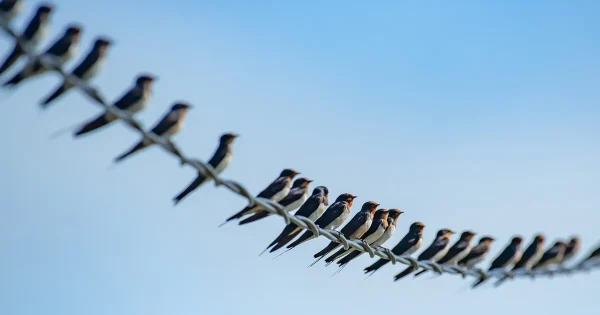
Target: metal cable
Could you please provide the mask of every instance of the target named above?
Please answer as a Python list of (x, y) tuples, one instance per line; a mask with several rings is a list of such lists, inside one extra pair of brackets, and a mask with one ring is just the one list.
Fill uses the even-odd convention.
[(361, 241), (349, 240), (338, 231), (319, 228), (316, 224), (307, 218), (294, 216), (288, 213), (276, 202), (266, 199), (253, 197), (243, 185), (235, 181), (220, 178), (212, 166), (197, 159), (185, 156), (171, 140), (160, 137), (153, 133), (145, 131), (141, 123), (136, 120), (128, 113), (118, 109), (106, 103), (97, 89), (86, 82), (64, 71), (57, 61), (53, 57), (36, 55), (33, 48), (24, 41), (8, 24), (3, 24), (0, 20), (0, 27), (18, 43), (22, 46), (25, 53), (31, 61), (37, 58), (44, 67), (57, 72), (64, 78), (93, 99), (108, 112), (112, 114), (140, 133), (146, 140), (158, 145), (168, 152), (179, 158), (182, 165), (189, 165), (207, 177), (215, 181), (215, 186), (224, 186), (231, 191), (248, 199), (249, 205), (259, 205), (268, 212), (282, 217), (286, 224), (293, 223), (303, 229), (307, 229), (313, 232), (316, 237), (323, 236), (331, 241), (339, 243), (346, 249), (351, 248), (369, 254), (372, 258), (376, 256), (390, 261), (394, 264), (399, 263), (426, 270), (431, 270), (439, 274), (447, 274), (460, 275), (464, 278), (470, 276), (480, 279), (509, 277), (508, 278), (526, 277), (551, 276), (564, 274), (568, 275), (575, 272), (586, 271), (600, 266), (600, 261), (583, 261), (570, 267), (558, 266), (533, 270), (518, 270), (514, 272), (503, 270), (494, 270), (490, 272), (486, 272), (478, 268), (463, 268), (456, 265), (442, 265), (429, 261), (420, 261), (410, 256), (392, 254), (390, 249), (383, 247), (373, 248), (366, 243)]

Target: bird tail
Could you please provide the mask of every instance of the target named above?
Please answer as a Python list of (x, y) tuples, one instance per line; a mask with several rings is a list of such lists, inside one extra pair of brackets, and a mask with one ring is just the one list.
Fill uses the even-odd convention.
[(65, 82), (48, 97), (43, 101), (41, 103), (42, 108), (46, 108), (48, 107), (50, 102), (51, 102), (60, 96), (72, 87), (69, 84)]
[(364, 269), (365, 274), (372, 272), (374, 273), (376, 271), (380, 268), (389, 263), (389, 260), (384, 259), (380, 259), (371, 265), (365, 268)]
[(198, 175), (198, 177), (186, 188), (183, 191), (173, 198), (174, 204), (176, 205), (185, 197), (196, 189), (204, 182), (206, 178), (202, 175)]
[(477, 282), (472, 285), (472, 287), (473, 289), (483, 283), (486, 279), (484, 278), (480, 278)]
[(494, 286), (497, 287), (504, 283), (508, 278), (509, 277), (505, 276), (501, 278), (494, 283)]
[(0, 75), (3, 73), (8, 69), (22, 56), (23, 52), (23, 51), (20, 46), (20, 45), (17, 44), (10, 54), (5, 60), (1, 66), (0, 67)]
[(148, 145), (143, 142), (145, 141), (141, 141), (129, 150), (121, 155), (115, 158), (114, 162), (116, 163), (121, 161), (127, 157), (144, 148)]
[(300, 228), (299, 230), (291, 233), (283, 237), (278, 241), (276, 242), (277, 246), (276, 244), (273, 248), (271, 248), (270, 252), (273, 252), (279, 249), (284, 246), (297, 236), (302, 231)]
[(312, 257), (317, 258), (324, 256), (333, 250), (337, 248), (341, 244), (334, 242), (330, 242), (326, 247), (317, 253)]
[(77, 131), (74, 133), (74, 137), (82, 135), (97, 129), (104, 126), (108, 124), (113, 121), (107, 116), (109, 115), (106, 114), (102, 114), (95, 119), (89, 122), (84, 125)]
[(410, 266), (405, 269), (405, 270), (398, 274), (394, 277), (394, 281), (396, 281), (408, 275), (414, 271), (414, 268), (411, 266)]
[(325, 259), (326, 264), (327, 263), (330, 263), (334, 261), (336, 259), (341, 256), (345, 253), (347, 252), (347, 250), (343, 248), (341, 248), (336, 252)]
[(295, 247), (308, 240), (312, 237), (313, 237), (313, 232), (311, 231), (307, 231), (303, 234), (302, 234), (300, 238), (295, 241), (291, 244), (286, 247), (290, 249)]
[(242, 217), (246, 214), (250, 212), (253, 208), (249, 206), (246, 207), (232, 216), (227, 219), (226, 222), (228, 222), (232, 220), (241, 218)]
[(426, 272), (428, 270), (422, 270), (418, 272), (413, 276), (416, 277)]
[(239, 225), (243, 225), (249, 223), (262, 219), (272, 214), (265, 210), (261, 210), (261, 211), (241, 221), (240, 221)]
[(19, 83), (25, 79), (25, 76), (23, 72), (19, 72), (9, 80), (4, 83), (3, 86), (7, 87), (8, 86), (15, 85)]
[(353, 251), (338, 261), (338, 265), (343, 266), (341, 265), (345, 265), (349, 262), (362, 254), (362, 252), (358, 251)]

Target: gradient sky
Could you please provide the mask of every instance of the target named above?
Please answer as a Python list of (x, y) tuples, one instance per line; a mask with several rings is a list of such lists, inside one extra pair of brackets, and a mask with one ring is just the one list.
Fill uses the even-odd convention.
[[(332, 199), (344, 191), (358, 195), (357, 205), (371, 199), (388, 208), (403, 208), (396, 235), (386, 244), (393, 247), (414, 220), (424, 221), (426, 244), (439, 228), (466, 229), (495, 236), (494, 256), (514, 234), (524, 235), (527, 244), (534, 233), (545, 232), (549, 242), (576, 234), (583, 238), (583, 253), (598, 243), (600, 155), (599, 120), (600, 26), (598, 1), (380, 1), (373, 5), (360, 1), (178, 1), (128, 0), (87, 1), (59, 0), (47, 42), (55, 38), (69, 21), (84, 24), (82, 54), (97, 35), (107, 35), (116, 40), (104, 68), (94, 81), (110, 101), (120, 96), (140, 71), (159, 75), (151, 103), (138, 117), (151, 126), (176, 100), (186, 100), (197, 107), (189, 113), (185, 128), (175, 139), (187, 154), (205, 159), (211, 156), (221, 133), (231, 131), (242, 134), (234, 145), (234, 159), (223, 175), (240, 181), (256, 194), (284, 168), (291, 166), (330, 190)], [(269, 255), (257, 256), (284, 226), (276, 216), (244, 227), (231, 224), (216, 228), (224, 219), (244, 206), (244, 199), (209, 183), (174, 208), (170, 198), (194, 179), (195, 173), (155, 147), (114, 166), (112, 159), (140, 138), (120, 123), (76, 141), (67, 134), (50, 140), (51, 133), (97, 115), (100, 109), (77, 91), (69, 92), (44, 113), (37, 104), (59, 81), (54, 73), (24, 83), (12, 92), (0, 91), (0, 131), (3, 135), (0, 174), (0, 198), (3, 202), (0, 225), (0, 314), (141, 314), (373, 314), (383, 312), (446, 314), (588, 314), (595, 308), (600, 272), (548, 279), (513, 281), (499, 288), (467, 289), (470, 282), (455, 276), (428, 276), (394, 283), (391, 277), (403, 267), (389, 265), (367, 280), (360, 270), (371, 262), (364, 254), (332, 279), (335, 268), (319, 264), (307, 270), (314, 253), (326, 244), (325, 238), (310, 242), (273, 261)], [(21, 28), (37, 2), (29, 0), (15, 25)], [(0, 37), (0, 53), (3, 59), (12, 45), (6, 37)]]

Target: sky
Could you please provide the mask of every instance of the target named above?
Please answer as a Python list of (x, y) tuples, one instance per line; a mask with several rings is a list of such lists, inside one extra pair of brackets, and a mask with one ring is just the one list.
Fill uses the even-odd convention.
[[(600, 70), (600, 26), (598, 1), (380, 1), (368, 4), (362, 1), (93, 1), (57, 0), (50, 31), (41, 46), (46, 48), (70, 21), (84, 25), (80, 54), (66, 65), (71, 70), (99, 34), (114, 39), (105, 65), (93, 82), (108, 100), (117, 100), (141, 71), (158, 75), (150, 104), (136, 116), (149, 127), (176, 101), (185, 100), (194, 105), (181, 132), (173, 138), (188, 155), (208, 160), (223, 132), (239, 132), (231, 164), (221, 175), (244, 184), (253, 193), (258, 193), (285, 168), (295, 168), (318, 185), (329, 186), (331, 200), (345, 191), (358, 195), (352, 214), (367, 200), (377, 201), (382, 207), (403, 209), (396, 233), (386, 244), (390, 248), (403, 237), (412, 221), (425, 222), (425, 244), (429, 244), (438, 229), (470, 230), (495, 237), (491, 260), (514, 235), (523, 235), (527, 244), (535, 233), (544, 232), (549, 242), (577, 235), (583, 239), (581, 256), (598, 243), (597, 179), (600, 175), (600, 115), (598, 81)], [(403, 266), (387, 266), (366, 280), (361, 270), (373, 261), (365, 254), (332, 278), (336, 268), (320, 263), (308, 269), (313, 254), (328, 243), (321, 237), (273, 260), (274, 255), (257, 256), (283, 228), (283, 221), (275, 216), (249, 225), (217, 225), (246, 205), (243, 198), (209, 182), (174, 208), (171, 200), (196, 174), (159, 148), (150, 148), (115, 166), (111, 160), (140, 138), (120, 122), (77, 140), (67, 133), (51, 138), (52, 133), (96, 116), (101, 109), (75, 89), (43, 111), (37, 103), (60, 82), (57, 74), (47, 74), (0, 93), (0, 131), (3, 135), (0, 174), (0, 314), (290, 314), (360, 314), (382, 312), (465, 314), (589, 314), (600, 278), (600, 272), (510, 282), (497, 289), (488, 284), (477, 290), (468, 289), (471, 281), (455, 276), (428, 276), (396, 282), (391, 279)], [(38, 2), (28, 0), (14, 26), (21, 30)], [(1, 59), (10, 51), (12, 42), (6, 36), (0, 37)], [(5, 80), (22, 66), (21, 62), (0, 79)]]

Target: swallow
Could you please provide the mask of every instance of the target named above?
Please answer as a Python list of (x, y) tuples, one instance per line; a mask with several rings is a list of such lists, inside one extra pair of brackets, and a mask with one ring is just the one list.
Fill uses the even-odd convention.
[(458, 265), (465, 268), (472, 268), (477, 264), (482, 261), (487, 257), (491, 244), (494, 240), (494, 238), (490, 236), (483, 236), (479, 241), (478, 245), (472, 248), (468, 255), (458, 262)]
[[(455, 265), (461, 260), (467, 256), (471, 250), (471, 241), (474, 237), (475, 233), (471, 231), (464, 231), (461, 235), (458, 241), (450, 247), (448, 251), (437, 263), (440, 264)], [(416, 277), (428, 271), (427, 270), (423, 270), (413, 275)]]
[[(395, 255), (410, 255), (417, 251), (421, 247), (423, 238), (423, 232), (425, 225), (421, 222), (414, 222), (409, 228), (408, 232), (401, 240), (397, 245), (392, 248), (391, 252)], [(364, 269), (365, 274), (375, 272), (386, 264), (390, 262), (389, 260), (381, 258), (371, 265), (365, 268)]]
[[(337, 198), (335, 203), (328, 207), (320, 218), (315, 221), (315, 225), (322, 229), (327, 229), (336, 230), (348, 217), (354, 200), (357, 196), (348, 193), (344, 193)], [(313, 231), (307, 230), (294, 242), (286, 247), (286, 248), (290, 250), (302, 243), (314, 238)]]
[[(545, 238), (543, 234), (537, 234), (532, 242), (523, 253), (519, 259), (515, 264), (512, 269), (513, 272), (520, 269), (529, 270), (541, 259), (544, 252), (544, 244)], [(508, 276), (504, 276), (498, 280), (495, 284), (495, 286), (499, 286), (501, 284), (509, 278)]]
[(15, 86), (24, 80), (43, 73), (49, 70), (41, 63), (40, 58), (47, 56), (55, 58), (58, 62), (58, 66), (63, 66), (75, 53), (78, 47), (80, 37), (81, 29), (79, 25), (72, 24), (67, 29), (61, 38), (59, 39), (48, 49), (40, 56), (35, 58), (32, 62), (28, 63), (23, 69), (9, 80), (2, 85), (7, 86)]
[[(235, 138), (239, 137), (239, 135), (234, 133), (224, 133), (220, 138), (219, 145), (213, 155), (207, 163), (214, 168), (217, 175), (221, 173), (229, 164), (231, 160), (232, 156), (232, 144)], [(182, 200), (183, 198), (196, 189), (208, 179), (205, 175), (200, 172), (199, 171), (196, 179), (191, 183), (183, 191), (173, 198), (174, 203), (176, 204)]]
[[(390, 209), (388, 213), (387, 223), (387, 227), (381, 236), (373, 242), (368, 244), (372, 247), (375, 248), (379, 247), (385, 243), (392, 235), (395, 230), (398, 218), (404, 212), (398, 209)], [(337, 263), (340, 267), (344, 267), (347, 264), (352, 260), (358, 257), (364, 253), (364, 252), (354, 250), (338, 261)], [(365, 241), (369, 242), (368, 240)]]
[[(48, 4), (44, 4), (39, 6), (35, 14), (28, 24), (28, 25), (21, 35), (21, 40), (32, 49), (36, 48), (40, 41), (44, 38), (47, 31), (50, 14), (54, 8)], [(0, 66), (0, 74), (4, 73), (8, 69), (22, 56), (25, 54), (24, 48), (17, 42), (14, 46), (11, 52)]]
[[(521, 246), (523, 240), (521, 236), (516, 236), (512, 238), (510, 243), (502, 252), (492, 263), (488, 270), (488, 272), (493, 270), (506, 268), (508, 266), (519, 260), (521, 256)], [(471, 287), (474, 288), (482, 283), (487, 279), (481, 278)]]
[[(441, 229), (436, 233), (436, 238), (430, 246), (417, 257), (418, 261), (429, 261), (436, 262), (440, 259), (446, 255), (449, 250), (450, 239), (451, 235), (456, 233), (448, 229)], [(411, 266), (409, 266), (403, 271), (395, 276), (394, 281), (396, 281), (406, 276), (416, 270)]]
[(570, 239), (570, 240), (564, 254), (562, 261), (560, 262), (561, 264), (566, 262), (571, 259), (579, 252), (580, 246), (580, 239), (575, 236)]
[[(134, 86), (130, 89), (119, 99), (111, 106), (133, 115), (141, 110), (145, 107), (151, 96), (151, 86), (153, 82), (157, 80), (157, 78), (148, 74), (141, 74), (136, 78)], [(95, 130), (104, 126), (116, 120), (118, 117), (107, 111), (92, 120), (87, 122), (74, 133), (74, 138)]]
[[(280, 174), (278, 178), (274, 180), (271, 184), (257, 195), (257, 198), (263, 198), (271, 200), (275, 202), (281, 201), (290, 191), (293, 178), (300, 173), (293, 169), (284, 169)], [(258, 205), (249, 205), (243, 209), (227, 219), (221, 226), (230, 221), (236, 219), (238, 219), (248, 214), (253, 214), (258, 212), (263, 209)]]
[[(191, 107), (191, 105), (182, 102), (178, 102), (173, 105), (168, 113), (164, 115), (160, 122), (154, 126), (151, 132), (157, 136), (169, 139), (183, 127), (183, 121), (188, 111)], [(117, 163), (129, 156), (153, 144), (150, 140), (144, 138), (130, 149), (114, 159), (114, 162)]]
[(590, 261), (600, 261), (600, 247), (598, 247), (589, 254), (583, 261), (579, 263), (579, 267), (580, 266)]
[[(359, 239), (366, 243), (370, 245), (383, 235), (388, 226), (389, 209), (380, 209), (375, 212), (373, 218), (372, 223), (370, 227)], [(355, 250), (352, 248), (347, 249), (342, 248), (335, 252), (325, 259), (325, 263), (331, 263), (336, 259)]]
[[(318, 186), (313, 191), (311, 195), (295, 214), (298, 217), (304, 217), (314, 222), (323, 214), (329, 204), (328, 203), (328, 189), (324, 186)], [(273, 247), (270, 252), (272, 252), (284, 246), (288, 243), (300, 233), (303, 230), (294, 223), (289, 223), (278, 236), (265, 250)], [(337, 202), (341, 200), (336, 200)]]
[(558, 241), (543, 254), (541, 258), (531, 269), (538, 269), (550, 266), (550, 265), (557, 264), (561, 262), (564, 256), (568, 244), (562, 241)]
[[(95, 41), (93, 46), (83, 61), (72, 71), (71, 75), (76, 77), (85, 82), (89, 80), (97, 73), (104, 61), (108, 47), (112, 44), (111, 40), (104, 38), (97, 38)], [(61, 86), (57, 89), (41, 103), (41, 106), (45, 108), (54, 100), (69, 90), (73, 85), (70, 81), (64, 80)]]
[[(303, 177), (295, 180), (290, 191), (283, 199), (278, 202), (283, 207), (285, 212), (290, 212), (297, 209), (308, 199), (309, 184), (314, 181)], [(271, 215), (271, 213), (265, 210), (262, 210), (249, 217), (241, 221), (240, 221), (239, 225), (242, 225), (256, 221)]]
[[(364, 203), (360, 211), (339, 231), (346, 239), (351, 240), (360, 239), (370, 228), (373, 222), (375, 213), (379, 204), (373, 201), (369, 201)], [(332, 241), (326, 246), (326, 247), (314, 255), (313, 257), (318, 259), (317, 261), (342, 244)]]
[(8, 25), (9, 22), (21, 12), (22, 8), (23, 0), (3, 0), (0, 4), (0, 21)]

